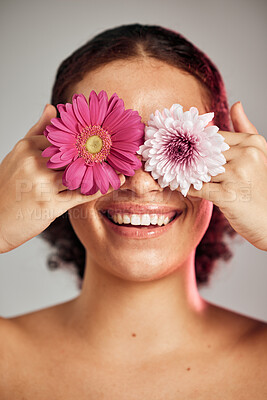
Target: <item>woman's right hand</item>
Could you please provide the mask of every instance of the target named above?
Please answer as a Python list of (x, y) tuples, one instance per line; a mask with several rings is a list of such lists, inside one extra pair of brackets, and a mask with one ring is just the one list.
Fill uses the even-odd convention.
[[(0, 192), (0, 253), (5, 253), (19, 246), (25, 242), (41, 233), (44, 230), (59, 216), (71, 208), (83, 203), (94, 200), (102, 196), (100, 191), (93, 195), (87, 196), (80, 193), (80, 189), (69, 191), (62, 183), (62, 177), (65, 170), (53, 170), (46, 167), (49, 157), (42, 157), (41, 152), (51, 144), (43, 134), (44, 129), (57, 114), (55, 107), (50, 104), (46, 106), (40, 119), (19, 142), (17, 142), (11, 152), (5, 157), (0, 165), (0, 175), (1, 179)], [(120, 179), (123, 185), (125, 179), (121, 174)], [(107, 194), (114, 190), (111, 186)]]

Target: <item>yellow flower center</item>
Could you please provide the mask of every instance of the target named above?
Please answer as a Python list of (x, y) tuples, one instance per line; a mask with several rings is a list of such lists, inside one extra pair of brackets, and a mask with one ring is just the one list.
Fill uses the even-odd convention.
[(111, 136), (108, 131), (107, 131), (100, 126), (95, 125), (93, 126), (87, 126), (83, 128), (77, 136), (77, 140), (75, 144), (77, 148), (79, 156), (82, 157), (87, 165), (91, 165), (94, 163), (101, 163), (105, 161), (110, 154), (110, 150), (112, 145)]
[(101, 138), (99, 136), (95, 135), (89, 137), (85, 144), (86, 149), (92, 154), (95, 154), (100, 152), (103, 146), (103, 142)]

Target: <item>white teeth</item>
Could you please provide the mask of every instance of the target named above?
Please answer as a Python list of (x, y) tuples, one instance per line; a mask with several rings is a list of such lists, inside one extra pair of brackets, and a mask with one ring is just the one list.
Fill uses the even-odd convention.
[(140, 219), (140, 215), (134, 214), (131, 216), (131, 224), (134, 225), (140, 225), (141, 223)]
[(158, 216), (155, 214), (151, 214), (150, 218), (150, 222), (152, 225), (156, 225), (158, 221)]
[(121, 214), (117, 214), (118, 223), (121, 224), (123, 223), (123, 216)]
[(165, 217), (164, 222), (163, 221), (164, 225), (168, 224), (168, 223), (170, 219), (167, 217)]
[(129, 215), (125, 214), (123, 214), (123, 223), (126, 224), (130, 224), (131, 223), (131, 219)]
[(158, 224), (159, 226), (163, 225), (164, 219), (165, 218), (164, 215), (160, 215), (158, 219)]
[(145, 225), (146, 226), (150, 225), (150, 219), (149, 214), (143, 214), (141, 217), (141, 225)]
[(170, 222), (170, 218), (167, 216), (160, 214), (161, 215), (153, 214), (123, 214), (117, 213), (112, 216), (109, 217), (116, 223), (121, 224), (142, 225), (142, 226), (157, 225), (162, 226), (163, 224), (166, 225)]

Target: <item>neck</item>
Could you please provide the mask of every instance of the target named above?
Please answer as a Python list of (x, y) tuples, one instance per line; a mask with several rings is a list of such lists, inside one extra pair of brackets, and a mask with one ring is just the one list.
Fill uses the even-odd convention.
[(194, 253), (177, 270), (170, 274), (157, 280), (141, 282), (127, 281), (110, 274), (87, 257), (85, 276), (81, 293), (73, 303), (74, 309), (68, 321), (79, 335), (97, 351), (103, 351), (107, 355), (119, 357), (125, 355), (135, 358), (151, 352), (151, 355), (165, 354), (192, 345), (197, 332), (202, 334), (202, 323), (206, 313), (208, 304), (199, 295), (195, 277)]

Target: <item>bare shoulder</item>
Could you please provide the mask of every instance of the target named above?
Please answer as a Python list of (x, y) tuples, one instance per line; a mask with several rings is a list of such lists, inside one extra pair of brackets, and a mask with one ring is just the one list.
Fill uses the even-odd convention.
[(48, 359), (55, 353), (55, 349), (59, 348), (62, 337), (61, 331), (59, 335), (59, 322), (61, 305), (51, 307), (10, 318), (0, 318), (0, 393), (7, 387), (13, 387), (17, 379), (18, 371), (27, 370), (32, 374), (35, 367), (38, 371), (40, 364), (46, 365)]
[[(254, 350), (257, 348), (266, 348), (267, 344), (267, 323), (263, 321), (257, 319), (253, 317), (248, 316), (229, 309), (224, 308), (210, 303), (210, 308), (213, 319), (217, 327), (216, 333), (220, 332), (218, 337), (221, 339), (229, 337), (231, 342), (234, 345), (247, 347), (248, 352), (250, 348)], [(265, 352), (266, 358), (267, 356), (267, 352)]]
[(242, 371), (249, 371), (249, 375), (254, 376), (255, 383), (258, 382), (258, 390), (263, 390), (267, 391), (266, 373), (267, 363), (267, 323), (260, 321), (255, 321), (254, 327), (252, 327), (249, 331), (244, 333), (234, 352), (235, 356), (236, 356), (235, 361), (239, 364)]
[[(241, 337), (241, 342), (254, 349), (257, 347), (267, 347), (267, 324), (266, 322), (255, 319), (254, 318), (241, 315), (240, 317), (248, 327), (248, 329), (244, 329), (243, 335)], [(267, 357), (267, 352), (266, 355)]]
[[(267, 350), (267, 323), (260, 321), (259, 321), (255, 323), (255, 327), (250, 334), (248, 339), (251, 344), (256, 345), (257, 345), (263, 349)], [(267, 360), (267, 351), (265, 351), (265, 354)]]
[(24, 340), (23, 336), (17, 324), (13, 319), (0, 317), (0, 378), (0, 388), (2, 382), (6, 380), (8, 375), (11, 368), (7, 368), (7, 365), (11, 366), (15, 365), (12, 363), (20, 357), (20, 352), (22, 351)]
[(7, 324), (12, 325), (14, 330), (15, 329), (22, 334), (34, 336), (38, 336), (45, 332), (53, 330), (54, 331), (57, 329), (60, 323), (61, 316), (63, 316), (66, 308), (71, 301), (62, 303), (55, 305), (42, 309), (18, 316), (5, 320)]
[(34, 344), (39, 345), (37, 344), (46, 341), (48, 337), (51, 337), (57, 334), (60, 324), (60, 316), (64, 313), (65, 303), (60, 304), (11, 318), (6, 318), (0, 317), (0, 354), (4, 352), (7, 353), (12, 349), (18, 349), (25, 350)]
[[(47, 370), (50, 368), (49, 360), (53, 359), (53, 355), (59, 346), (62, 335), (58, 335), (58, 330), (59, 324), (57, 320), (60, 316), (61, 305), (51, 307), (10, 318), (6, 318), (0, 317), (0, 397), (9, 399), (8, 394), (4, 396), (10, 388), (15, 388), (20, 392), (24, 388), (23, 384), (27, 388), (31, 386), (27, 377), (31, 377), (38, 376), (38, 371)], [(17, 380), (20, 375), (21, 381)], [(45, 367), (49, 363), (49, 368)]]
[(0, 317), (0, 352), (3, 346), (6, 347), (7, 347), (8, 343), (9, 343), (15, 339), (17, 335), (16, 324), (10, 319), (2, 317)]

